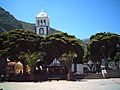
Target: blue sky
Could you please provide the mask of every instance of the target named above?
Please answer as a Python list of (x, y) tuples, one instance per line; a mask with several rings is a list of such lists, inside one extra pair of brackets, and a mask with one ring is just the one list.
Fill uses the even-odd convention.
[[(27, 22), (35, 23), (35, 17), (41, 10), (42, 9), (47, 12), (50, 18), (50, 26), (57, 29), (70, 34), (74, 35), (78, 38), (83, 39), (88, 38), (92, 35), (98, 32), (113, 32), (119, 34), (120, 34), (120, 0), (0, 0), (0, 6), (7, 10), (19, 20), (21, 20)], [(43, 4), (43, 8), (42, 6)]]

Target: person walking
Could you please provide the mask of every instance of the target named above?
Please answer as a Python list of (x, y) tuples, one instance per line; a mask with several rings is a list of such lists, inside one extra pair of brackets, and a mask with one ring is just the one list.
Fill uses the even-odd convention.
[(103, 68), (102, 71), (102, 75), (104, 79), (106, 78), (107, 74), (107, 72), (105, 68)]

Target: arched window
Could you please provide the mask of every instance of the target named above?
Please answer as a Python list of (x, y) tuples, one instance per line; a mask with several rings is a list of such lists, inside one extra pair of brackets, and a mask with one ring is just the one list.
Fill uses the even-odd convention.
[(43, 35), (44, 34), (44, 30), (45, 29), (41, 28), (39, 30), (39, 35)]

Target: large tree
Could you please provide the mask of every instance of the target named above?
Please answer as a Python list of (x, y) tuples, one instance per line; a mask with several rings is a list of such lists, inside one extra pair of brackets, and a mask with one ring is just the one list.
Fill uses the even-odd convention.
[(6, 73), (6, 69), (7, 63), (7, 59), (6, 56), (7, 58), (6, 51), (8, 50), (5, 49), (4, 42), (5, 41), (7, 40), (7, 33), (3, 32), (4, 33), (0, 33), (0, 66), (1, 70), (0, 74), (4, 74), (5, 77)]
[(41, 51), (41, 44), (40, 44), (42, 39), (44, 38), (42, 37), (41, 37), (34, 32), (28, 30), (16, 29), (14, 30), (12, 30), (8, 32), (4, 33), (1, 34), (2, 39), (0, 39), (0, 42), (1, 46), (0, 51), (3, 53), (5, 53), (7, 59), (8, 58), (11, 60), (21, 61), (22, 62), (24, 66), (23, 65), (24, 69), (24, 74), (26, 71), (25, 72), (26, 65), (26, 61), (18, 58), (21, 54), (21, 52), (28, 53), (29, 53), (29, 50), (32, 54), (33, 52), (37, 52)]
[(105, 64), (105, 68), (108, 69), (108, 60), (112, 58), (113, 58), (117, 51), (117, 46), (119, 38), (119, 37), (118, 35), (114, 33), (111, 33), (107, 32), (109, 33), (103, 32), (105, 33), (98, 33), (94, 35), (93, 34), (90, 38), (90, 42), (87, 47), (87, 50), (85, 56), (89, 59), (93, 60), (94, 61), (101, 61), (99, 60), (104, 59)]

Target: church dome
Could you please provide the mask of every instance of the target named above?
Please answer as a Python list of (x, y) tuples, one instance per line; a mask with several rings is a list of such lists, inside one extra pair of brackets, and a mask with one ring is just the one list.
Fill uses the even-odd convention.
[(47, 13), (42, 10), (41, 11), (36, 17), (48, 17)]

